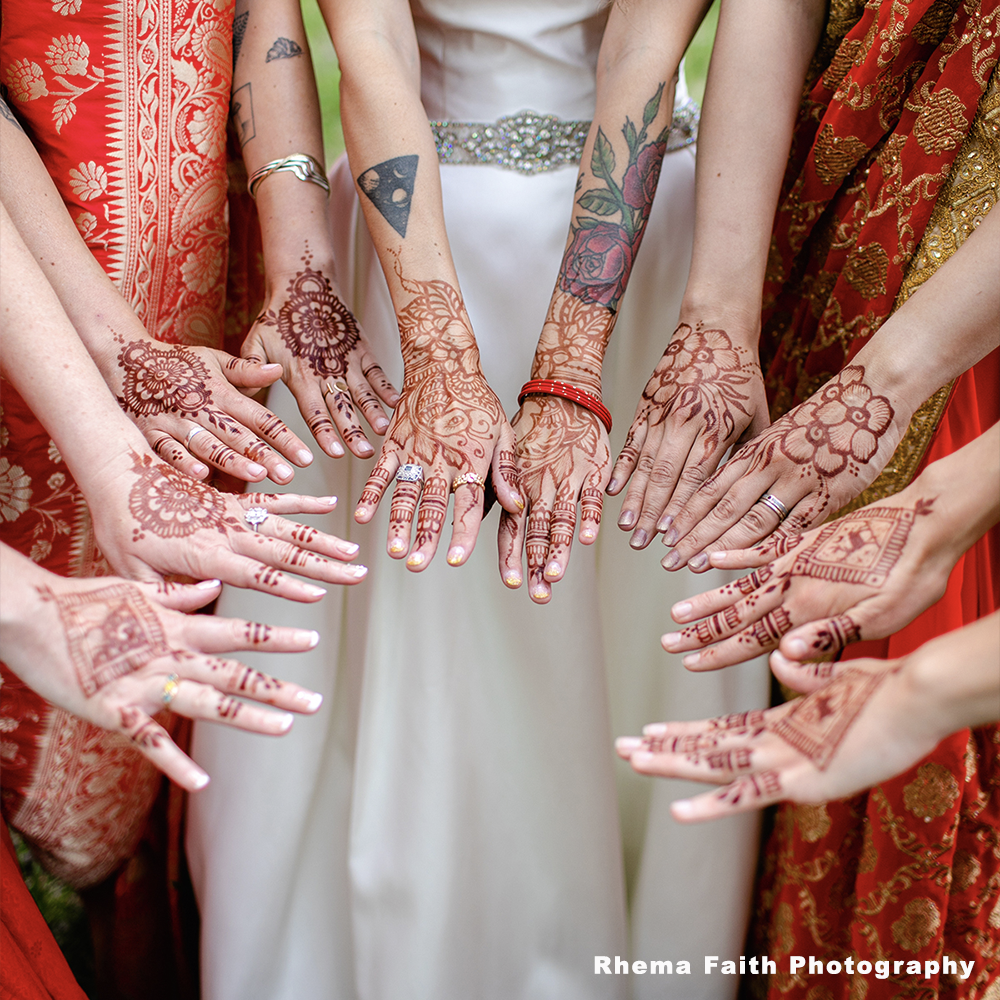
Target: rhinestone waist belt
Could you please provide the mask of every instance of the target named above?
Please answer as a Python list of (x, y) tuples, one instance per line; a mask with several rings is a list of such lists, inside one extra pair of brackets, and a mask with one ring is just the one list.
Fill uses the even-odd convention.
[[(493, 165), (531, 175), (568, 165), (579, 165), (591, 122), (582, 120), (564, 120), (552, 115), (544, 115), (531, 111), (523, 111), (515, 115), (505, 116), (492, 123), (441, 121), (430, 121), (440, 163), (451, 165)], [(675, 107), (667, 144), (667, 153), (692, 145), (697, 139), (699, 108), (692, 100)]]

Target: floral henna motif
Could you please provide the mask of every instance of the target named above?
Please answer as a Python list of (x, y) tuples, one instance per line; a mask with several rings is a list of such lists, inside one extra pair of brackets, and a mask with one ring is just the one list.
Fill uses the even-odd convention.
[(206, 383), (210, 377), (207, 367), (193, 353), (182, 348), (159, 348), (146, 341), (134, 341), (127, 344), (120, 352), (117, 359), (119, 367), (124, 370), (124, 379), (119, 404), (129, 413), (139, 416), (147, 416), (164, 413), (196, 414), (206, 408), (211, 401), (211, 393)]
[(55, 595), (47, 588), (38, 589), (43, 599), (55, 602), (65, 633), (71, 660), (74, 665), (81, 688), (89, 698), (110, 682), (137, 670), (156, 658), (170, 654), (158, 617), (137, 587), (124, 583), (85, 593)]
[(767, 728), (805, 756), (821, 771), (826, 769), (849, 729), (872, 693), (883, 681), (888, 672), (872, 673), (855, 669), (849, 669), (837, 676), (830, 684), (808, 696), (794, 702), (791, 710), (776, 722), (770, 723)]
[(147, 531), (160, 537), (185, 537), (203, 529), (214, 529), (220, 532), (243, 530), (235, 518), (227, 517), (224, 497), (212, 488), (183, 475), (164, 463), (157, 463), (148, 455), (133, 454), (133, 470), (139, 476), (129, 493), (129, 511), (140, 526), (133, 533), (133, 541), (141, 540)]
[(704, 329), (700, 323), (694, 327), (682, 322), (675, 331), (671, 341), (643, 391), (641, 406), (622, 451), (622, 456), (634, 460), (639, 457), (634, 442), (636, 429), (644, 424), (655, 427), (675, 412), (685, 424), (693, 420), (701, 424), (703, 440), (702, 463), (712, 457), (720, 447), (733, 441), (753, 415), (748, 408), (753, 383), (762, 381), (759, 366), (749, 350), (735, 345), (723, 329)]
[(259, 323), (269, 326), (276, 326), (282, 340), (293, 356), (304, 360), (315, 374), (321, 376), (343, 377), (348, 370), (347, 358), (360, 341), (360, 331), (352, 314), (336, 294), (329, 280), (321, 271), (311, 268), (312, 254), (307, 250), (303, 258), (304, 269), (296, 274), (286, 289), (286, 300), (277, 311), (269, 310), (257, 318)]
[(599, 397), (601, 393), (601, 374), (604, 355), (615, 323), (615, 316), (602, 307), (588, 303), (558, 290), (552, 297), (536, 350), (531, 373), (532, 379), (555, 379), (567, 382)]

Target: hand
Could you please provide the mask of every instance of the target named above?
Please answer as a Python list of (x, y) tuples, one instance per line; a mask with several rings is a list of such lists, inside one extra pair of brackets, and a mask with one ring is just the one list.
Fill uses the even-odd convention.
[(242, 393), (240, 388), (263, 389), (281, 376), (281, 366), (242, 360), (213, 349), (163, 344), (148, 338), (129, 339), (114, 335), (120, 349), (113, 365), (108, 358), (101, 368), (120, 405), (141, 430), (152, 448), (167, 462), (194, 479), (204, 479), (209, 473), (208, 464), (246, 481), (259, 481), (266, 477), (283, 484), (293, 479), (293, 470), (281, 460), (281, 455), (300, 467), (310, 464), (312, 455), (301, 440), (274, 414)]
[(769, 424), (763, 380), (754, 352), (734, 341), (726, 331), (680, 323), (644, 390), (624, 446), (614, 468), (607, 492), (613, 496), (630, 483), (617, 524), (625, 530), (634, 529), (630, 545), (638, 550), (645, 547), (656, 532), (670, 529), (672, 518), (661, 516), (669, 503), (682, 508), (713, 472), (734, 441), (759, 435)]
[[(5, 629), (5, 660), (16, 675), (54, 704), (102, 728), (128, 736), (151, 761), (181, 786), (193, 792), (207, 785), (209, 777), (173, 743), (166, 730), (153, 719), (169, 699), (169, 710), (191, 718), (209, 719), (252, 732), (280, 736), (289, 730), (294, 719), (288, 712), (311, 713), (318, 709), (323, 697), (296, 685), (282, 682), (234, 661), (210, 655), (235, 650), (296, 652), (313, 648), (320, 637), (313, 631), (180, 612), (191, 611), (219, 595), (218, 580), (192, 586), (137, 584), (114, 578), (65, 579), (28, 566), (23, 575), (39, 575), (36, 584), (15, 600), (26, 611)], [(285, 710), (277, 713), (244, 703), (244, 697)], [(17, 557), (5, 549), (4, 560)]]
[(302, 259), (304, 268), (291, 277), (285, 289), (271, 293), (267, 305), (250, 330), (242, 349), (243, 358), (281, 363), (284, 380), (295, 397), (303, 417), (323, 451), (335, 459), (345, 453), (336, 432), (354, 455), (365, 459), (375, 453), (358, 420), (356, 406), (376, 433), (382, 435), (390, 423), (379, 400), (392, 408), (400, 397), (374, 358), (368, 342), (321, 265), (314, 268), (308, 247)]
[[(672, 615), (678, 623), (696, 622), (679, 632), (663, 635), (662, 644), (670, 652), (701, 650), (685, 658), (684, 665), (693, 670), (707, 670), (735, 664), (780, 647), (785, 656), (798, 660), (834, 657), (851, 640), (883, 638), (899, 630), (943, 595), (951, 571), (962, 551), (946, 544), (944, 518), (935, 508), (935, 500), (916, 485), (888, 501), (866, 507), (782, 543), (784, 554), (739, 580), (674, 605)], [(758, 553), (750, 550), (715, 555), (713, 565), (735, 566), (757, 561)]]
[(686, 565), (697, 573), (708, 569), (710, 552), (749, 546), (771, 533), (779, 525), (779, 515), (758, 501), (764, 493), (773, 494), (789, 511), (782, 530), (795, 535), (842, 507), (875, 480), (895, 450), (909, 422), (910, 413), (897, 401), (896, 405), (869, 383), (863, 365), (851, 365), (741, 449), (682, 506), (675, 498), (667, 507), (663, 517), (672, 519), (663, 543), (674, 547), (661, 564), (671, 571)]
[(577, 519), (577, 505), (581, 509), (579, 541), (587, 546), (596, 540), (600, 527), (604, 487), (608, 477), (611, 457), (606, 429), (595, 415), (575, 402), (556, 396), (533, 395), (526, 398), (513, 422), (517, 438), (516, 457), (528, 508), (516, 513), (504, 511), (501, 516), (498, 538), (501, 576), (508, 587), (518, 588), (522, 581), (522, 549), (526, 542), (529, 578), (529, 596), (542, 605), (551, 599), (551, 585), (562, 579), (568, 565)]
[[(449, 494), (457, 477), (472, 475), (480, 480), (455, 487), (454, 525), (446, 561), (452, 566), (463, 565), (474, 548), (483, 514), (486, 477), (490, 475), (497, 500), (505, 510), (515, 511), (522, 507), (513, 460), (514, 436), (499, 400), (480, 371), (478, 351), (465, 308), (457, 290), (445, 281), (418, 282), (403, 280), (404, 289), (418, 294), (398, 315), (406, 365), (402, 394), (391, 421), (382, 450), (359, 501), (354, 517), (362, 524), (371, 520), (390, 481), (402, 465), (420, 466), (424, 482), (397, 482), (390, 511), (387, 551), (395, 559), (407, 558), (407, 568), (419, 572), (428, 566), (437, 548), (447, 514)], [(411, 547), (413, 515), (417, 515), (416, 536)]]
[(903, 772), (928, 754), (946, 733), (934, 717), (933, 706), (914, 689), (907, 674), (900, 669), (904, 661), (854, 660), (840, 666), (834, 679), (811, 694), (775, 708), (698, 722), (671, 722), (646, 726), (644, 738), (619, 738), (616, 750), (639, 773), (699, 781), (723, 786), (718, 790), (672, 804), (673, 817), (682, 822), (702, 821), (756, 809), (784, 800), (813, 804), (847, 797)]
[[(227, 494), (188, 478), (149, 454), (130, 452), (130, 467), (107, 479), (100, 496), (87, 495), (100, 548), (116, 572), (133, 579), (157, 582), (167, 575), (181, 575), (196, 579), (217, 578), (224, 582), (301, 601), (318, 601), (327, 591), (285, 575), (285, 571), (334, 584), (360, 583), (367, 571), (366, 567), (343, 564), (357, 553), (358, 546), (276, 515), (287, 513), (329, 513), (336, 504), (335, 498), (313, 498), (290, 494)], [(264, 508), (269, 515), (253, 529), (245, 517), (250, 508)]]

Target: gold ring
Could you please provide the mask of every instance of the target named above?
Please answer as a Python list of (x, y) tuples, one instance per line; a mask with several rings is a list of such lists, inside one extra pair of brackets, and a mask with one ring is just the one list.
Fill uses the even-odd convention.
[(454, 492), (460, 487), (464, 485), (475, 485), (485, 490), (486, 482), (484, 478), (477, 473), (473, 472), (467, 472), (456, 477), (451, 484), (451, 491)]
[(178, 676), (175, 672), (169, 675), (164, 683), (161, 698), (164, 705), (168, 707), (176, 696), (179, 690)]
[(345, 381), (341, 379), (328, 379), (324, 384), (323, 395), (334, 394), (338, 392), (349, 394), (349, 387)]

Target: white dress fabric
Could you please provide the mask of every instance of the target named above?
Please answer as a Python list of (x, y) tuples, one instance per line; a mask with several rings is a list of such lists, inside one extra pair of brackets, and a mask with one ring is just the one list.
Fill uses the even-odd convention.
[[(361, 528), (350, 517), (372, 462), (321, 459), (295, 476), (294, 491), (342, 498), (335, 514), (305, 520), (358, 543), (370, 575), (358, 588), (333, 588), (320, 604), (305, 606), (227, 587), (218, 613), (317, 628), (323, 639), (314, 651), (293, 656), (245, 656), (246, 662), (324, 693), (324, 708), (276, 741), (198, 723), (192, 753), (214, 779), (191, 803), (187, 850), (202, 916), (203, 1000), (563, 1000), (732, 997), (735, 977), (702, 976), (703, 955), (740, 956), (756, 846), (755, 819), (682, 829), (668, 815), (674, 784), (635, 778), (613, 755), (612, 733), (636, 733), (646, 721), (735, 711), (764, 704), (768, 684), (760, 666), (690, 676), (658, 647), (671, 603), (718, 578), (665, 574), (658, 565), (662, 547), (635, 554), (615, 524), (618, 502), (610, 502), (598, 544), (573, 550), (569, 571), (546, 608), (501, 585), (496, 562), (496, 513), (488, 517), (468, 565), (455, 570), (439, 555), (419, 576), (385, 555), (387, 502), (373, 524)], [(593, 116), (595, 61), (606, 15), (599, 0), (427, 0), (413, 7), (423, 59), (423, 99), (430, 118), (482, 122), (529, 109), (571, 120)], [(513, 416), (557, 275), (573, 202), (575, 167), (527, 176), (495, 166), (441, 167), (446, 223), (460, 282), (491, 385)], [(605, 397), (616, 418), (613, 446), (620, 446), (638, 396), (675, 323), (688, 265), (693, 217), (693, 152), (686, 149), (666, 156), (657, 198), (605, 370)], [(363, 222), (345, 158), (333, 168), (331, 201), (340, 284), (387, 372), (400, 384), (398, 335), (386, 287)], [(692, 976), (595, 976), (595, 955), (692, 962)], [(279, 385), (268, 402), (301, 435), (308, 434), (288, 393)], [(626, 917), (626, 871), (633, 901), (632, 946)]]

